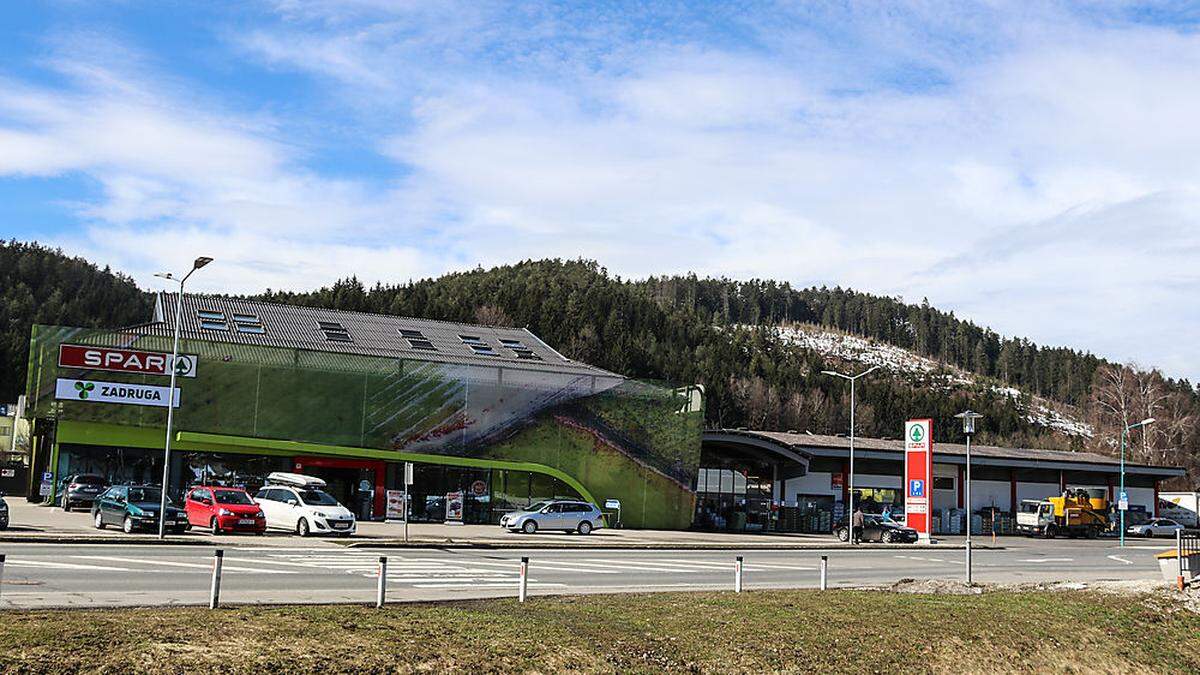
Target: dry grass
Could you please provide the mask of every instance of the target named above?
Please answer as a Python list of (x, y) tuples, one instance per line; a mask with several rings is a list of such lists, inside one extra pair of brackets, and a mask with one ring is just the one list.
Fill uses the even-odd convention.
[(1062, 672), (1200, 672), (1200, 618), (1161, 596), (1120, 596), (1079, 592), (997, 592), (974, 596), (927, 595), (868, 592), (775, 591), (771, 592), (636, 595), (538, 598), (522, 606), (511, 600), (391, 606), (382, 611), (358, 606), (246, 607), (214, 611), (192, 608), (7, 612), (0, 616), (0, 672), (205, 672), (286, 673), (500, 671), (545, 672), (713, 671), (958, 672), (1057, 671)]

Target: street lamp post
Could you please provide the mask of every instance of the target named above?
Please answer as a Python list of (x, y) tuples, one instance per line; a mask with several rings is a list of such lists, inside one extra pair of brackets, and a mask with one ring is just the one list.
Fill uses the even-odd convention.
[(855, 412), (856, 380), (881, 367), (877, 365), (853, 376), (830, 370), (821, 371), (823, 374), (838, 377), (849, 381), (851, 386), (850, 419), (849, 452), (849, 475), (848, 480), (849, 486), (849, 499), (847, 513), (848, 530), (850, 542), (853, 546), (855, 542), (853, 526), (854, 508), (854, 472), (855, 450)]
[(173, 281), (178, 281), (179, 285), (174, 321), (172, 354), (170, 362), (170, 377), (163, 472), (161, 487), (161, 499), (158, 517), (159, 521), (158, 535), (161, 540), (165, 536), (166, 507), (169, 476), (173, 414), (177, 402), (175, 392), (178, 368), (179, 335), (184, 285), (188, 278), (197, 270), (212, 262), (213, 258), (201, 256), (195, 259), (192, 269), (181, 279), (177, 279), (172, 273), (159, 273), (154, 276)]
[[(1148, 418), (1131, 425), (1126, 425), (1122, 430), (1120, 441), (1120, 492), (1118, 496), (1119, 525), (1120, 533), (1120, 546), (1124, 548), (1126, 531), (1125, 520), (1125, 514), (1127, 509), (1122, 507), (1120, 500), (1121, 496), (1126, 496), (1125, 479), (1125, 449), (1129, 432), (1133, 429), (1151, 424), (1155, 422), (1155, 418)], [(1127, 498), (1124, 505), (1127, 507)]]
[(962, 420), (963, 433), (966, 437), (965, 501), (966, 507), (966, 536), (965, 547), (966, 579), (969, 587), (972, 583), (972, 519), (971, 484), (971, 439), (976, 430), (976, 420), (982, 417), (982, 415), (969, 410), (954, 416)]

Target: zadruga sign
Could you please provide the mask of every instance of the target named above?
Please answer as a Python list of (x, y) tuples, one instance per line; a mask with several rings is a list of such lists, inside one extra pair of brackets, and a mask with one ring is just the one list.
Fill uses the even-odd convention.
[[(60, 400), (107, 403), (160, 407), (168, 407), (170, 388), (159, 386), (61, 378), (57, 378), (55, 397)], [(178, 386), (175, 390), (173, 405), (176, 409), (179, 405), (180, 391)]]
[[(58, 364), (60, 367), (167, 376), (171, 374), (168, 364), (171, 358), (169, 353), (116, 348), (62, 344), (59, 348)], [(198, 358), (195, 354), (179, 354), (176, 360), (176, 375), (182, 377), (195, 377)]]

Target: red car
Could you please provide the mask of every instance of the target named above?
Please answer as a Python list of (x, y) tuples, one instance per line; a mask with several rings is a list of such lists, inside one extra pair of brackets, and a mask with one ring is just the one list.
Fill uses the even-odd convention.
[(241, 531), (262, 534), (266, 531), (266, 520), (263, 511), (244, 489), (227, 487), (195, 487), (190, 490), (185, 498), (185, 509), (189, 523), (195, 526), (209, 527), (214, 534)]

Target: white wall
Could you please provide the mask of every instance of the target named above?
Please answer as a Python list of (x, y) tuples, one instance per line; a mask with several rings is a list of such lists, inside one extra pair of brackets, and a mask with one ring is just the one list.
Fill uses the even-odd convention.
[(789, 505), (795, 504), (798, 495), (834, 496), (836, 500), (840, 500), (843, 491), (831, 489), (831, 472), (812, 472), (804, 476), (789, 479), (784, 482), (784, 504)]
[(1061, 491), (1059, 483), (1034, 483), (1018, 481), (1017, 486), (1017, 494), (1018, 504), (1024, 500), (1042, 500), (1054, 496), (1061, 496)]
[(994, 506), (1002, 510), (1007, 511), (1011, 509), (1011, 485), (1009, 481), (988, 481), (971, 479), (971, 499), (972, 511)]
[[(1153, 514), (1155, 505), (1154, 488), (1149, 488), (1127, 487), (1126, 490), (1128, 494), (1131, 507), (1135, 505), (1140, 505), (1144, 507), (1148, 513)], [(1114, 490), (1114, 500), (1116, 497), (1116, 492), (1119, 490)]]

